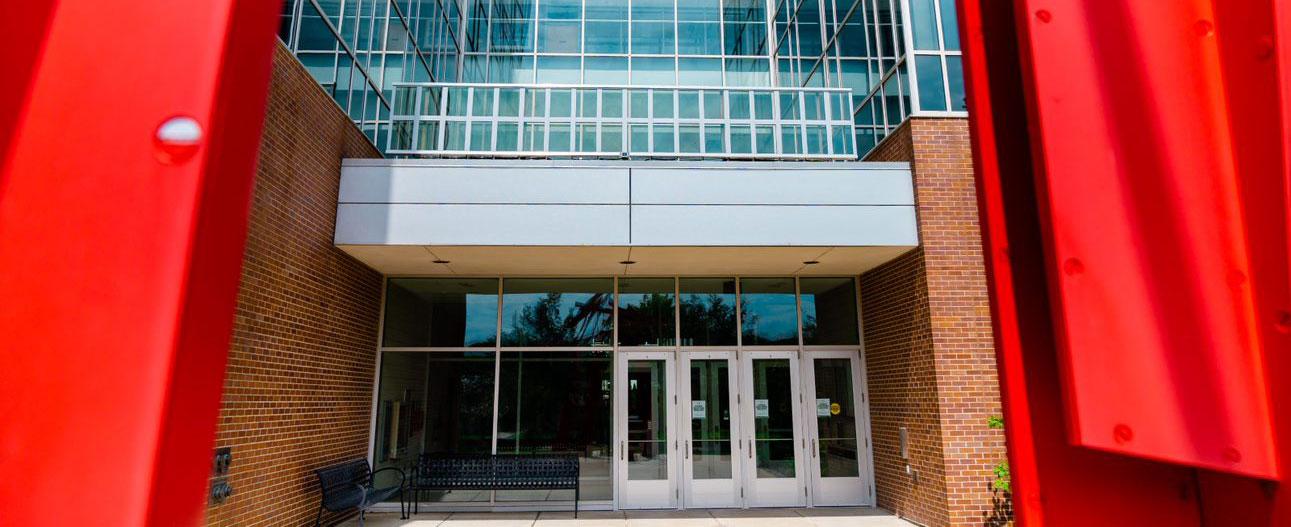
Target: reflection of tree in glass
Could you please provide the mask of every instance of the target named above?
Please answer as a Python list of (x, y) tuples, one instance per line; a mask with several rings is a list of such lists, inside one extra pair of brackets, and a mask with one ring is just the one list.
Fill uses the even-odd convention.
[(573, 302), (573, 309), (567, 315), (562, 308), (562, 292), (549, 292), (532, 305), (524, 307), (512, 321), (509, 330), (503, 334), (503, 345), (526, 346), (593, 345), (607, 343), (612, 332), (609, 322), (612, 313), (611, 294), (605, 293), (590, 294), (584, 302)]
[(684, 322), (683, 327), (686, 331), (682, 339), (693, 341), (685, 343), (689, 345), (732, 344), (736, 330), (735, 309), (733, 302), (728, 303), (728, 295), (713, 293), (707, 295), (699, 294), (687, 294), (682, 302), (680, 315)]
[(619, 310), (619, 340), (622, 345), (664, 345), (674, 339), (673, 331), (674, 303), (673, 295), (666, 293), (652, 293), (648, 294), (634, 295), (639, 301), (633, 304), (622, 300), (629, 295), (621, 295)]
[(804, 341), (811, 343), (816, 338), (817, 320), (816, 316), (813, 311), (810, 313), (804, 308), (802, 315), (802, 329)]

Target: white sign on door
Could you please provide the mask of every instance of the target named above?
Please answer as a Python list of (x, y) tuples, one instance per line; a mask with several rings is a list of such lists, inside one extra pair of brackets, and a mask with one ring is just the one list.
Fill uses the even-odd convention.
[(757, 418), (765, 418), (769, 417), (769, 401), (766, 399), (755, 399), (753, 407), (755, 416)]
[(692, 419), (706, 419), (706, 401), (702, 400), (692, 400)]
[(829, 417), (831, 414), (831, 401), (827, 398), (818, 398), (816, 401), (816, 411), (818, 417)]

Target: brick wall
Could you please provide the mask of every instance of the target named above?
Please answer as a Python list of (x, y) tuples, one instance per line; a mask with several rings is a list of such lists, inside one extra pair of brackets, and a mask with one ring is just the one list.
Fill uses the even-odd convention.
[[(998, 520), (990, 487), (995, 464), (1006, 456), (1002, 432), (987, 427), (987, 418), (1001, 413), (967, 122), (963, 119), (911, 119), (868, 156), (869, 160), (911, 161), (914, 178), (921, 247), (862, 275), (862, 305), (879, 505), (930, 527), (988, 525)], [(910, 460), (900, 458), (898, 432), (902, 426), (908, 429)], [(907, 462), (917, 474), (906, 474)]]
[(382, 277), (332, 246), (341, 158), (380, 156), (288, 51), (280, 45), (276, 51), (244, 264), (216, 445), (232, 447), (233, 461), (229, 478), (235, 492), (224, 504), (208, 507), (207, 522), (210, 526), (312, 525), (319, 502), (312, 469), (334, 461), (366, 457)]

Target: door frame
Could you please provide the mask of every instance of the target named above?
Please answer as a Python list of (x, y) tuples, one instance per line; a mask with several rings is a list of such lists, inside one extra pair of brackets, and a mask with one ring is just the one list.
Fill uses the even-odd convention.
[[(855, 349), (813, 349), (802, 351), (800, 363), (803, 395), (804, 433), (807, 439), (808, 459), (808, 472), (807, 477), (811, 506), (874, 506), (872, 451), (868, 418), (868, 399), (865, 395), (865, 371), (862, 351)], [(853, 405), (856, 410), (855, 435), (857, 443), (858, 483), (861, 487), (860, 492), (834, 503), (824, 503), (824, 482), (819, 469), (819, 427), (815, 408), (816, 382), (814, 367), (814, 359), (848, 359), (850, 363)]]
[[(680, 450), (680, 442), (678, 438), (678, 391), (676, 351), (670, 350), (634, 350), (622, 349), (615, 354), (614, 425), (614, 435), (617, 440), (614, 446), (616, 456), (613, 465), (615, 506), (619, 509), (672, 509), (679, 507), (680, 479), (678, 457)], [(644, 483), (632, 485), (629, 475), (627, 455), (628, 428), (628, 361), (653, 361), (664, 361), (666, 417), (663, 422), (667, 429), (664, 452), (667, 457), (668, 479), (664, 485)], [(628, 492), (632, 486), (643, 487), (660, 487), (655, 489), (642, 489), (643, 492), (654, 492), (662, 495), (643, 505), (633, 504)]]
[[(805, 453), (806, 449), (803, 408), (804, 400), (799, 351), (775, 350), (740, 350), (740, 397), (748, 402), (741, 409), (742, 434), (745, 442), (743, 480), (745, 508), (780, 507), (806, 507), (809, 502)], [(756, 403), (753, 379), (753, 364), (754, 360), (790, 360), (790, 393), (799, 399), (790, 403), (793, 420), (792, 429), (794, 433), (793, 445), (795, 474), (792, 486), (780, 481), (779, 486), (789, 487), (780, 491), (773, 500), (767, 489), (759, 489), (759, 480), (787, 480), (791, 478), (758, 478), (756, 463), (756, 440), (755, 409)], [(800, 487), (804, 493), (797, 494)]]
[[(678, 404), (678, 432), (683, 441), (681, 463), (679, 508), (744, 508), (742, 469), (742, 417), (740, 399), (740, 389), (743, 384), (739, 382), (741, 364), (738, 351), (733, 350), (681, 351), (677, 364), (679, 393), (687, 404)], [(700, 503), (695, 494), (696, 481), (693, 477), (693, 464), (691, 443), (693, 439), (692, 415), (686, 407), (693, 399), (689, 381), (691, 360), (728, 360), (728, 403), (731, 414), (730, 427), (731, 458), (730, 501), (726, 504), (710, 502)], [(715, 488), (707, 492), (715, 493), (719, 491)], [(701, 485), (709, 487), (718, 487), (721, 485)]]

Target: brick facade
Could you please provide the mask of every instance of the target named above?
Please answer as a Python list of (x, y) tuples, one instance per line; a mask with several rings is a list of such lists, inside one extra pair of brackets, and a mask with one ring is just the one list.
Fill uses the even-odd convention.
[(207, 508), (208, 526), (304, 525), (313, 523), (319, 499), (312, 470), (333, 461), (365, 457), (367, 452), (382, 276), (332, 246), (341, 158), (349, 157), (380, 157), (378, 153), (293, 56), (280, 44), (276, 51), (234, 329), (216, 446), (232, 446), (233, 460), (229, 477), (235, 493), (224, 503)]
[[(913, 170), (920, 239), (920, 247), (861, 276), (863, 319), (879, 505), (929, 527), (992, 525), (999, 521), (991, 488), (994, 465), (1006, 457), (1002, 431), (987, 427), (987, 418), (1001, 413), (967, 121), (963, 119), (914, 119), (902, 125), (866, 159), (878, 161), (910, 161)], [(900, 458), (899, 432), (902, 427), (907, 428), (909, 460)]]

